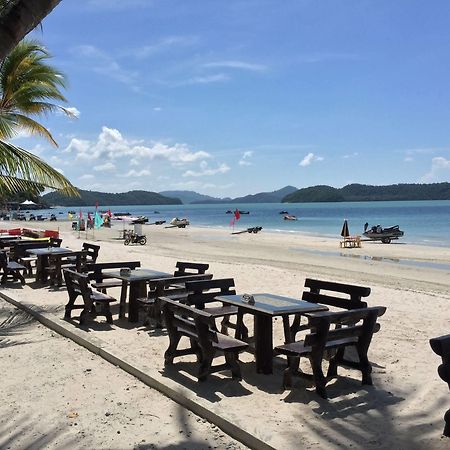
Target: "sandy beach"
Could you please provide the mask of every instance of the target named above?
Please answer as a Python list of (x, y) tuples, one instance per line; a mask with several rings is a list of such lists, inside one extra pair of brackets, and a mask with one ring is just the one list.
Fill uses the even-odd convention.
[[(274, 448), (304, 448), (433, 449), (448, 448), (449, 441), (441, 436), (444, 413), (450, 402), (448, 387), (438, 378), (437, 369), (440, 361), (428, 344), (430, 338), (449, 333), (450, 249), (397, 243), (388, 244), (364, 242), (362, 249), (339, 249), (339, 239), (270, 233), (231, 235), (229, 231), (190, 227), (183, 229), (166, 229), (160, 226), (144, 226), (149, 244), (126, 247), (118, 237), (121, 226), (80, 234), (70, 230), (69, 222), (57, 222), (65, 246), (78, 250), (84, 240), (101, 244), (99, 261), (140, 260), (143, 267), (173, 272), (176, 261), (208, 262), (215, 278), (234, 277), (238, 293), (268, 292), (300, 298), (306, 277), (364, 285), (373, 289), (368, 301), (370, 306), (385, 305), (388, 312), (380, 319), (381, 329), (374, 337), (369, 353), (373, 366), (373, 387), (361, 386), (359, 372), (340, 368), (340, 377), (329, 385), (329, 400), (322, 400), (304, 380), (296, 379), (293, 390), (283, 390), (281, 386), (285, 360), (276, 357), (273, 375), (256, 374), (252, 354), (241, 355), (243, 382), (232, 381), (227, 373), (215, 375), (206, 383), (198, 384), (195, 380), (196, 366), (193, 358), (188, 357), (173, 371), (164, 370), (163, 355), (169, 341), (164, 332), (156, 332), (141, 325), (134, 326), (116, 318), (112, 326), (99, 322), (89, 326), (85, 333), (103, 340), (138, 363), (147, 365), (171, 383), (188, 389), (213, 410), (231, 416)], [(47, 381), (35, 387), (45, 395), (55, 396), (55, 390), (66, 397), (73, 389), (68, 377), (80, 386), (87, 375), (82, 371), (94, 365), (92, 355), (61, 338), (53, 357), (39, 358), (40, 353), (49, 351), (49, 332), (38, 325), (38, 336), (30, 335), (30, 339), (42, 342), (16, 367), (9, 367), (10, 356), (0, 359), (3, 372), (14, 371), (3, 394), (7, 398), (8, 410), (3, 416), (10, 428), (21, 422), (23, 413), (31, 425), (38, 422), (41, 431), (52, 423), (39, 422), (43, 410), (49, 415), (62, 414), (66, 424), (71, 405), (64, 409), (50, 402), (22, 411), (25, 393), (18, 391), (28, 384), (23, 374), (41, 367)], [(113, 373), (117, 379), (107, 386), (115, 396), (133, 384), (139, 392), (130, 410), (130, 421), (135, 423), (144, 404), (166, 402), (162, 396), (105, 362), (95, 360), (95, 370), (101, 380)], [(57, 290), (38, 286), (31, 277), (26, 286), (8, 285), (2, 292), (22, 302), (33, 304), (62, 317), (67, 295), (64, 289)], [(84, 420), (78, 422), (77, 435), (72, 448), (87, 448), (106, 419), (92, 403), (80, 404), (76, 411)], [(96, 448), (138, 448), (135, 434), (116, 436), (115, 424), (107, 427), (108, 440), (94, 442)], [(172, 432), (180, 425), (165, 418), (164, 423), (144, 420), (141, 425), (151, 434), (153, 430), (164, 432), (166, 425)], [(274, 322), (275, 345), (283, 343), (281, 319)], [(4, 354), (26, 351), (29, 345), (0, 347)], [(88, 384), (85, 395), (101, 392), (101, 398), (109, 397), (101, 389)], [(77, 368), (67, 369), (76, 359), (70, 357), (71, 351), (77, 352)], [(145, 437), (147, 443), (159, 448), (162, 442)], [(216, 446), (238, 445), (223, 438)], [(4, 222), (10, 229), (25, 223)], [(186, 441), (173, 441), (175, 446), (187, 445)], [(12, 441), (9, 448), (26, 448), (17, 444)], [(65, 374), (54, 369), (54, 365), (65, 368)], [(109, 292), (118, 298), (120, 293), (117, 289)], [(32, 225), (48, 228), (50, 224)], [(71, 326), (79, 328), (76, 319)], [(149, 401), (151, 394), (159, 397)]]

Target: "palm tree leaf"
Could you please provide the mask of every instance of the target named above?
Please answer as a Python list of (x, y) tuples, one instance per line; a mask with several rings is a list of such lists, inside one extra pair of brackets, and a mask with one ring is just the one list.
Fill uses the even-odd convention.
[(20, 192), (24, 185), (29, 186), (44, 187), (56, 189), (67, 195), (79, 196), (77, 189), (59, 172), (44, 161), (31, 153), (7, 142), (0, 140), (0, 178), (2, 181), (2, 189), (14, 193)]

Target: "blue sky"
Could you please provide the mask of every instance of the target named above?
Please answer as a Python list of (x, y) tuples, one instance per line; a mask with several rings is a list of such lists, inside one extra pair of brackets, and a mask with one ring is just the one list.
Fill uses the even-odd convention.
[(65, 96), (79, 116), (75, 121), (59, 115), (45, 120), (61, 147), (53, 149), (45, 141), (20, 136), (15, 142), (39, 155), (63, 172), (79, 188), (115, 192), (137, 189), (153, 190), (188, 189), (216, 196), (234, 196), (278, 189), (288, 184), (300, 187), (323, 184), (339, 187), (349, 183), (382, 184), (450, 181), (450, 5), (449, 1), (387, 0), (226, 0), (63, 0), (32, 36), (42, 41), (54, 56), (52, 63), (66, 74), (70, 84)]

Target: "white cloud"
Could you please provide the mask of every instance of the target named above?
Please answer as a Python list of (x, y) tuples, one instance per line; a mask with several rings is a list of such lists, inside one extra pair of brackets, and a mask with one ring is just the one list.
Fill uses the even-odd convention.
[(360, 155), (359, 154), (358, 152), (354, 152), (352, 153), (343, 155), (342, 158), (347, 159), (354, 158)]
[(430, 171), (423, 176), (421, 180), (423, 182), (434, 182), (439, 180), (441, 175), (445, 172), (446, 179), (448, 175), (447, 172), (450, 171), (450, 161), (443, 157), (433, 157), (431, 163), (431, 167)]
[(56, 167), (54, 169), (63, 175), (64, 175), (64, 173), (63, 169)]
[(76, 55), (89, 60), (89, 67), (95, 72), (115, 80), (119, 82), (130, 86), (134, 90), (139, 90), (137, 83), (137, 73), (123, 69), (120, 65), (112, 56), (92, 45), (81, 45), (72, 49), (72, 52)]
[(142, 165), (142, 159), (159, 159), (166, 160), (175, 165), (185, 164), (195, 162), (201, 159), (210, 158), (210, 154), (204, 151), (191, 151), (186, 144), (178, 144), (170, 145), (160, 142), (154, 142), (148, 146), (142, 145), (142, 141), (131, 141), (124, 138), (119, 130), (110, 128), (103, 126), (96, 142), (92, 142), (73, 138), (64, 152), (75, 153), (76, 159), (87, 160), (113, 160), (124, 157), (132, 157), (130, 164), (135, 166)]
[(162, 108), (160, 107), (155, 107), (154, 106), (153, 111), (158, 112), (162, 111)]
[(202, 161), (200, 164), (200, 171), (187, 170), (187, 171), (183, 173), (182, 177), (195, 177), (210, 176), (222, 173), (222, 174), (227, 172), (231, 169), (228, 165), (224, 164), (220, 164), (218, 167), (214, 169), (208, 168), (206, 161)]
[(195, 36), (168, 36), (151, 45), (146, 45), (141, 47), (134, 50), (133, 53), (136, 57), (142, 59), (147, 58), (160, 53), (165, 52), (171, 49), (178, 47), (188, 47), (196, 44), (199, 40), (199, 38)]
[(414, 158), (410, 156), (406, 156), (404, 159), (404, 162), (413, 162), (414, 160)]
[(95, 178), (95, 176), (91, 174), (85, 174), (81, 176), (78, 179), (82, 181), (85, 181), (90, 180)]
[(304, 167), (308, 166), (312, 163), (316, 161), (322, 161), (325, 159), (324, 158), (320, 156), (316, 156), (315, 154), (310, 152), (310, 153), (307, 154), (299, 164), (299, 166)]
[(112, 163), (110, 162), (106, 162), (106, 163), (99, 165), (94, 166), (93, 169), (95, 171), (107, 172), (116, 170), (116, 166)]
[(216, 83), (228, 81), (231, 79), (228, 75), (222, 73), (218, 73), (220, 74), (216, 74), (207, 76), (197, 76), (180, 83), (177, 84), (180, 85), (184, 85), (205, 84)]
[(241, 166), (250, 166), (253, 164), (248, 160), (253, 156), (253, 152), (251, 151), (245, 151), (241, 159), (239, 160), (238, 164)]
[(203, 65), (203, 67), (210, 68), (224, 68), (237, 69), (251, 71), (263, 71), (267, 70), (267, 66), (260, 64), (250, 63), (242, 61), (230, 60), (223, 61), (219, 61), (207, 63)]
[(150, 171), (145, 169), (140, 171), (137, 171), (133, 169), (131, 170), (130, 170), (125, 174), (120, 176), (125, 177), (139, 177), (148, 176), (152, 173)]

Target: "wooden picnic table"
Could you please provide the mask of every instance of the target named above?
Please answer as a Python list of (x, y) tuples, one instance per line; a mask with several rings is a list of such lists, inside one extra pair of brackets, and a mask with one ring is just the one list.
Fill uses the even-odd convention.
[(147, 282), (151, 280), (173, 277), (173, 274), (150, 269), (137, 268), (132, 270), (128, 273), (124, 273), (119, 270), (107, 271), (104, 272), (108, 278), (116, 278), (122, 280), (122, 287), (119, 311), (119, 317), (122, 318), (125, 316), (125, 310), (128, 284), (130, 286), (128, 316), (128, 322), (137, 322), (139, 318), (139, 308), (137, 299), (143, 297), (147, 297)]
[(47, 271), (48, 263), (48, 257), (52, 255), (56, 255), (62, 257), (67, 256), (73, 253), (72, 249), (57, 247), (49, 247), (45, 248), (38, 248), (28, 249), (27, 252), (28, 254), (37, 256), (36, 267), (36, 281), (39, 281), (43, 283), (47, 282), (48, 275)]
[(255, 303), (251, 304), (244, 300), (242, 295), (232, 295), (218, 296), (214, 299), (223, 303), (237, 306), (241, 313), (248, 313), (254, 315), (255, 352), (256, 368), (258, 373), (269, 374), (273, 373), (273, 333), (272, 318), (276, 316), (285, 316), (293, 314), (301, 314), (320, 311), (326, 311), (329, 309), (325, 306), (287, 297), (266, 293), (253, 294)]

